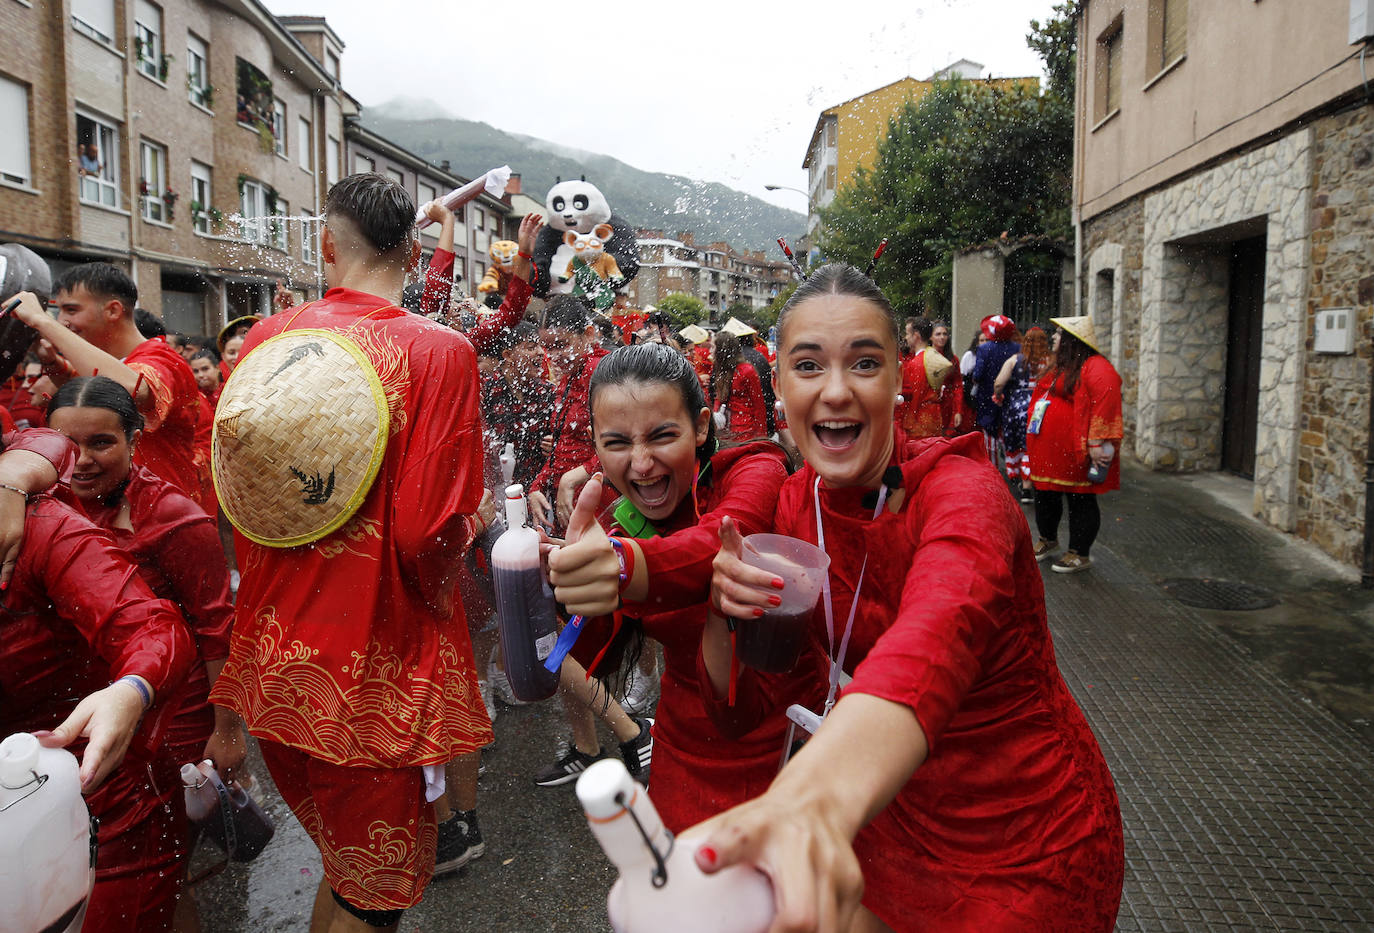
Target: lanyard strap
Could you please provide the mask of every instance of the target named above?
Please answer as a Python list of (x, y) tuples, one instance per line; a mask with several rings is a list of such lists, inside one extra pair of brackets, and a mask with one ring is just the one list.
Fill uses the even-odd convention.
[[(828, 567), (822, 581), (822, 592), (829, 645), (830, 666), (828, 680), (828, 690), (822, 716), (826, 716), (834, 706), (859, 602), (859, 598), (865, 576), (868, 555), (866, 550), (837, 655), (835, 649), (835, 632)], [(821, 479), (818, 475), (812, 490), (815, 508), (818, 545), (823, 552), (828, 554), (826, 550), (819, 489)], [(885, 483), (881, 486), (872, 519), (876, 520), (884, 508), (889, 490)]]

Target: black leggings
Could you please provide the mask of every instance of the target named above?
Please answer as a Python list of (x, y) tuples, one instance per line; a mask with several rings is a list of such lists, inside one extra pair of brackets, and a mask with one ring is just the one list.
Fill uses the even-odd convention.
[(1041, 538), (1048, 540), (1057, 540), (1058, 529), (1063, 513), (1063, 499), (1068, 498), (1068, 521), (1069, 535), (1068, 548), (1081, 556), (1087, 557), (1100, 528), (1100, 512), (1097, 493), (1067, 493), (1035, 489), (1035, 514), (1037, 529)]

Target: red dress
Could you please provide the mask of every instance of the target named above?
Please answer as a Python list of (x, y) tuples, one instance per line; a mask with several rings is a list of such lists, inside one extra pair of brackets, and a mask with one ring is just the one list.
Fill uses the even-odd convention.
[(203, 507), (207, 507), (206, 489), (209, 465), (209, 436), (199, 427), (212, 416), (187, 362), (162, 338), (153, 338), (139, 344), (123, 361), (138, 374), (151, 391), (151, 405), (141, 410), (146, 422), (142, 437), (135, 451), (134, 460), (170, 483)]
[[(194, 643), (174, 605), (153, 597), (126, 554), (104, 533), (68, 506), (44, 495), (28, 505), (24, 543), (0, 615), (0, 733), (55, 728), (85, 696), (127, 674), (141, 675), (153, 686), (158, 701), (152, 719), (166, 702), (175, 702), (178, 690), (195, 657)], [(179, 786), (175, 763), (166, 755), (148, 755), (145, 742), (138, 736), (122, 763), (86, 801), (99, 823), (97, 881), (86, 919), (86, 929), (137, 932), (170, 929), (186, 846), (186, 830), (181, 812), (167, 805)]]
[(902, 362), (902, 388), (903, 402), (899, 409), (898, 422), (910, 438), (940, 436), (944, 429), (943, 384), (940, 390), (932, 389), (925, 368), (924, 353), (935, 351), (926, 347)]
[(482, 492), (482, 440), (476, 360), (470, 344), (461, 335), (372, 295), (336, 287), (321, 300), (255, 324), (244, 345), (245, 354), (275, 334), (291, 329), (320, 328), (342, 333), (363, 349), (381, 378), (391, 412), (391, 436), (380, 471), (361, 507), (343, 527), (313, 544), (294, 548), (267, 548), (235, 535), (242, 573), (228, 661), (210, 697), (242, 714), (252, 733), (337, 765), (388, 768), (441, 764), (490, 743), (494, 737), (480, 696), (466, 620), (453, 591)]
[(730, 438), (742, 441), (767, 435), (765, 409), (760, 378), (757, 370), (747, 360), (737, 366), (732, 375), (729, 397), (725, 400), (717, 400), (716, 410), (726, 407), (729, 419), (726, 433)]
[[(652, 790), (655, 805), (669, 829), (677, 832), (764, 792), (776, 774), (787, 721), (774, 717), (737, 734), (716, 725), (710, 684), (698, 662), (707, 609), (713, 558), (718, 550), (721, 519), (730, 515), (744, 535), (766, 530), (771, 524), (779, 489), (786, 476), (785, 453), (773, 443), (760, 442), (721, 451), (711, 459), (710, 472), (697, 489), (700, 517), (691, 495), (685, 498), (671, 517), (658, 524), (661, 536), (639, 540), (650, 582), (649, 596), (643, 603), (625, 602), (624, 613), (641, 618), (645, 634), (663, 644), (664, 664), (654, 735)], [(798, 697), (806, 682), (788, 677)]]
[(1118, 489), (1120, 482), (1120, 455), (1113, 458), (1105, 482), (1094, 484), (1087, 478), (1090, 465), (1088, 439), (1110, 439), (1119, 450), (1123, 432), (1120, 376), (1105, 357), (1096, 354), (1083, 361), (1079, 382), (1072, 396), (1062, 395), (1053, 370), (1041, 377), (1033, 392), (1031, 400), (1031, 422), (1039, 403), (1048, 398), (1038, 434), (1027, 432), (1027, 453), (1030, 459), (1031, 479), (1036, 489), (1072, 493), (1100, 493)]
[(582, 465), (596, 455), (590, 432), (589, 386), (592, 374), (599, 362), (608, 352), (598, 345), (580, 364), (564, 373), (554, 395), (554, 405), (545, 434), (554, 436), (554, 448), (528, 491), (542, 491), (553, 503), (558, 482), (564, 474)]
[[(882, 545), (871, 548), (845, 668), (854, 678), (844, 692), (868, 694), (911, 707), (929, 741), (930, 755), (895, 798), (858, 836), (854, 845), (866, 878), (864, 904), (895, 930), (1112, 930), (1120, 898), (1124, 868), (1122, 828), (1113, 781), (1091, 730), (1058, 671), (1046, 616), (1042, 583), (1025, 520), (983, 452), (981, 437), (909, 442), (899, 434), (897, 448), (906, 496), (898, 512), (873, 517), (864, 489), (821, 490), (836, 627), (847, 618), (868, 540)], [(813, 487), (817, 474), (808, 466), (787, 481), (779, 498), (777, 532), (817, 542)], [(822, 612), (812, 625), (818, 652), (827, 644)], [(824, 694), (824, 681), (814, 685), (817, 704)]]
[(178, 763), (197, 762), (213, 728), (213, 712), (208, 701), (209, 684), (204, 664), (227, 659), (233, 611), (229, 578), (215, 520), (187, 497), (143, 467), (134, 466), (124, 493), (130, 505), (130, 530), (116, 527), (119, 508), (108, 508), (97, 502), (83, 504), (91, 519), (110, 534), (133, 558), (145, 582), (155, 595), (178, 605), (195, 639), (199, 655), (189, 675), (179, 709), (169, 725), (165, 741)]

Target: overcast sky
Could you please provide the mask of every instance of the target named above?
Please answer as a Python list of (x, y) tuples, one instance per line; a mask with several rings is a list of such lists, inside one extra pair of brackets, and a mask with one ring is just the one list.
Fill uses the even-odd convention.
[[(276, 14), (324, 15), (346, 45), (342, 66), (343, 85), (366, 106), (399, 97), (432, 98), (457, 116), (619, 158), (639, 168), (717, 181), (804, 212), (804, 195), (762, 190), (767, 183), (805, 188), (804, 153), (819, 111), (909, 74), (920, 79), (962, 57), (981, 63), (992, 76), (1041, 75), (1041, 61), (1024, 43), (1030, 19), (1049, 16), (1055, 0), (883, 0), (853, 5), (832, 0), (651, 2), (616, 5), (527, 0), (520, 4), (455, 3), (450, 0), (265, 0)], [(616, 7), (636, 9), (634, 15), (611, 20)]]

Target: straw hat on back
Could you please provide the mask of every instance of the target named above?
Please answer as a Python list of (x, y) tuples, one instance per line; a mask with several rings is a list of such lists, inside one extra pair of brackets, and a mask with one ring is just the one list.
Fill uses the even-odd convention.
[(291, 330), (266, 340), (240, 361), (225, 386), (218, 405), (212, 438), (212, 475), (221, 506), (231, 523), (250, 540), (269, 547), (291, 547), (314, 542), (342, 526), (360, 507), (379, 470), (388, 440), (389, 412), (383, 387), (371, 362), (355, 344), (339, 333), (314, 329)]
[(932, 347), (925, 350), (922, 354), (925, 373), (930, 389), (939, 389), (943, 384), (947, 374), (953, 364), (936, 350)]
[(1051, 322), (1078, 339), (1099, 353), (1103, 353), (1098, 341), (1091, 316), (1085, 315), (1081, 316), (1052, 318)]

